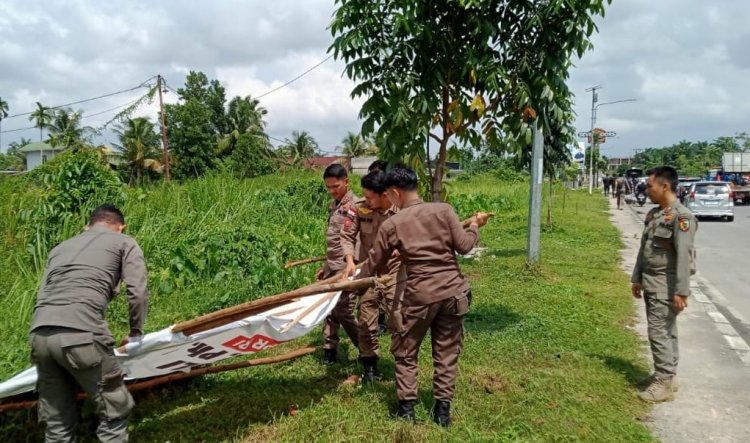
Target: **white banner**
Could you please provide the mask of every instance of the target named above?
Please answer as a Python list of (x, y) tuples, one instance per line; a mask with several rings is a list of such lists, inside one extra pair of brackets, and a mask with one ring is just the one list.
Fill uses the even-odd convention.
[[(304, 297), (297, 301), (213, 329), (187, 336), (181, 333), (173, 334), (170, 328), (145, 335), (141, 343), (131, 343), (126, 346), (126, 354), (115, 352), (120, 364), (127, 375), (126, 379), (136, 379), (157, 376), (180, 371), (188, 371), (194, 366), (205, 365), (238, 356), (253, 354), (305, 335), (321, 323), (334, 307), (340, 295), (340, 292), (333, 294), (322, 294)], [(37, 378), (36, 367), (31, 367), (8, 380), (0, 384), (0, 399), (34, 390)], [(289, 324), (301, 314), (313, 306), (313, 309), (288, 329)]]

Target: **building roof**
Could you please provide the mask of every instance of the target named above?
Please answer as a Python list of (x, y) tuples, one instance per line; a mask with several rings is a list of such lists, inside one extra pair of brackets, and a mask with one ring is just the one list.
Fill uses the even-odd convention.
[(57, 147), (56, 148), (47, 143), (41, 142), (32, 142), (19, 149), (18, 152), (25, 153), (32, 152), (36, 152), (44, 150), (47, 151), (62, 151), (65, 149)]

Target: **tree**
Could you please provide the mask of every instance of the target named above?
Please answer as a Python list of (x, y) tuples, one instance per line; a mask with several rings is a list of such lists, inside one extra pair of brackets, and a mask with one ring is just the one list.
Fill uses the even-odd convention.
[(5, 159), (4, 168), (0, 168), (1, 169), (6, 169), (20, 171), (26, 169), (26, 156), (19, 150), (33, 141), (22, 137), (20, 141), (16, 142), (16, 141), (9, 143)]
[(165, 106), (167, 130), (171, 154), (169, 162), (174, 162), (173, 174), (178, 178), (200, 176), (213, 169), (219, 164), (218, 151), (219, 140), (226, 136), (230, 131), (224, 106), (226, 101), (224, 89), (218, 81), (214, 80), (209, 81), (205, 74), (191, 71), (187, 76), (185, 87), (177, 90), (182, 102)]
[(35, 127), (39, 128), (40, 132), (40, 142), (43, 141), (43, 129), (47, 128), (54, 118), (54, 114), (52, 108), (47, 107), (42, 105), (40, 102), (36, 102), (37, 108), (34, 112), (31, 113), (29, 117), (29, 121), (34, 121)]
[(365, 154), (367, 147), (364, 141), (361, 136), (353, 132), (349, 131), (345, 137), (341, 141), (341, 146), (338, 147), (344, 155), (355, 157), (363, 156)]
[(363, 119), (362, 134), (366, 136), (376, 132), (383, 156), (396, 161), (410, 155), (430, 158), (426, 142), (428, 137), (438, 144), (434, 173), (430, 175), (432, 200), (441, 199), (443, 173), (449, 145), (453, 136), (478, 148), (484, 140), (494, 147), (510, 146), (529, 151), (531, 143), (530, 121), (540, 116), (539, 125), (549, 134), (553, 125), (568, 139), (573, 139), (566, 123), (570, 118), (572, 105), (571, 94), (566, 84), (573, 54), (580, 56), (592, 46), (589, 39), (596, 27), (592, 17), (604, 13), (604, 0), (594, 0), (586, 2), (523, 0), (510, 2), (499, 0), (435, 0), (428, 2), (401, 0), (374, 2), (367, 0), (337, 0), (338, 7), (330, 29), (335, 38), (330, 48), (335, 58), (345, 60), (347, 77), (358, 83), (352, 92), (352, 97), (367, 96), (359, 115)]
[(64, 149), (77, 149), (88, 145), (88, 140), (95, 131), (92, 127), (81, 127), (82, 111), (74, 112), (69, 109), (59, 109), (54, 112), (52, 120), (48, 125), (49, 135), (48, 141), (54, 147), (60, 147)]
[(129, 172), (129, 186), (142, 183), (144, 172), (151, 171), (158, 171), (162, 165), (159, 160), (162, 154), (160, 148), (160, 136), (157, 132), (154, 124), (147, 117), (139, 117), (128, 119), (125, 123), (117, 126), (114, 131), (119, 136), (120, 144), (114, 146), (120, 150), (126, 161)]
[(258, 99), (252, 99), (251, 96), (242, 97), (236, 96), (229, 102), (226, 115), (227, 124), (229, 132), (223, 135), (218, 144), (219, 155), (225, 157), (231, 155), (241, 135), (246, 134), (250, 136), (258, 138), (258, 143), (253, 144), (259, 149), (269, 156), (273, 155), (268, 136), (265, 131), (266, 123), (263, 119), (267, 114), (267, 110), (259, 104)]
[(2, 133), (2, 120), (6, 118), (9, 115), (8, 112), (9, 109), (7, 101), (2, 100), (2, 98), (0, 98), (0, 151), (2, 147), (1, 137)]
[(305, 159), (317, 155), (318, 153), (319, 146), (316, 140), (306, 131), (293, 131), (291, 137), (285, 140), (285, 144), (280, 149), (282, 155), (291, 157), (295, 160)]

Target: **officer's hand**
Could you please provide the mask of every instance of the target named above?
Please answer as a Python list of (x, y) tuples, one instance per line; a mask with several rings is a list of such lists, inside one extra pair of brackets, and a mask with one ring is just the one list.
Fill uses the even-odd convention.
[(673, 299), (673, 307), (676, 312), (682, 312), (687, 306), (688, 305), (687, 300), (687, 296), (679, 295), (675, 295)]
[(347, 260), (347, 263), (345, 268), (342, 273), (342, 277), (341, 280), (344, 281), (348, 280), (349, 277), (354, 274), (356, 270), (356, 266), (353, 261), (354, 260)]
[(473, 218), (478, 225), (480, 227), (485, 226), (489, 218), (493, 216), (495, 214), (483, 212), (477, 212)]
[(641, 283), (633, 283), (631, 289), (632, 294), (634, 298), (640, 299), (642, 296), (642, 288)]
[(321, 280), (322, 280), (324, 272), (324, 268), (320, 268), (316, 273), (315, 276), (316, 280), (320, 281)]

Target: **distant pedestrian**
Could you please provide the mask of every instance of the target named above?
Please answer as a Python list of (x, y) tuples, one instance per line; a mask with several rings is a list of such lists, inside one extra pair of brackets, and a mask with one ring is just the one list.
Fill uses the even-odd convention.
[(615, 188), (614, 193), (615, 191), (617, 209), (622, 210), (623, 199), (626, 189), (626, 181), (620, 173), (615, 181)]
[(645, 298), (649, 340), (654, 362), (654, 372), (647, 380), (647, 386), (639, 395), (644, 400), (654, 402), (671, 400), (677, 388), (676, 376), (679, 357), (677, 330), (677, 315), (687, 307), (690, 290), (690, 277), (695, 271), (694, 237), (697, 227), (696, 219), (688, 209), (679, 202), (676, 194), (678, 182), (677, 172), (673, 167), (663, 166), (649, 171), (647, 185), (650, 199), (659, 206), (648, 212), (637, 259), (632, 276), (632, 295), (636, 298)]

